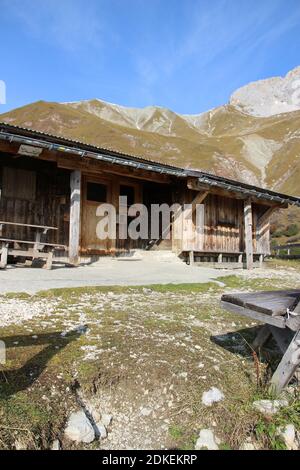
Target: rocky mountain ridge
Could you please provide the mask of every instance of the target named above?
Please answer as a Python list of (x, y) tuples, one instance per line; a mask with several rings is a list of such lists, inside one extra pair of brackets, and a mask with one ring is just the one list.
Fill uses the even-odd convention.
[(249, 84), (233, 93), (228, 104), (197, 115), (181, 115), (165, 108), (150, 106), (142, 109), (125, 107), (96, 99), (67, 103), (59, 103), (40, 101), (11, 111), (0, 116), (1, 121), (23, 126), (139, 156), (183, 167), (201, 169), (231, 178), (295, 195), (299, 194), (298, 183), (300, 176), (300, 92), (298, 104), (298, 84), (300, 90), (300, 66), (283, 78), (277, 77)]

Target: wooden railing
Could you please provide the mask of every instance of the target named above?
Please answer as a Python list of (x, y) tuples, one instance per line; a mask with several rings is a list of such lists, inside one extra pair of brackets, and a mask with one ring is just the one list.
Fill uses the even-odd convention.
[(279, 258), (292, 259), (300, 259), (300, 243), (291, 243), (289, 244), (273, 246), (271, 249), (272, 255)]

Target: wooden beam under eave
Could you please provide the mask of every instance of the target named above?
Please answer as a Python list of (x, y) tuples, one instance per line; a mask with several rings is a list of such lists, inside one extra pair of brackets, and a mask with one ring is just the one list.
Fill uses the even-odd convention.
[(81, 171), (76, 170), (71, 173), (70, 178), (70, 188), (71, 192), (70, 199), (70, 216), (69, 239), (69, 262), (74, 265), (78, 265), (79, 259), (80, 233), (80, 224), (81, 202)]
[[(188, 178), (187, 185), (189, 189), (203, 192), (208, 190), (212, 194), (217, 195), (223, 197), (245, 201), (251, 196), (234, 190), (230, 191), (216, 186), (211, 186), (207, 184), (201, 183), (194, 178)], [(259, 205), (268, 206), (278, 208), (288, 208), (288, 203), (283, 203), (281, 204), (276, 201), (271, 201), (273, 200), (255, 197), (255, 195), (251, 195), (252, 202)]]
[(198, 204), (202, 204), (208, 195), (209, 193), (209, 191), (204, 191), (202, 192), (197, 194), (196, 196), (191, 203), (193, 207), (193, 212), (196, 208), (197, 203)]
[(268, 207), (266, 211), (259, 217), (256, 224), (261, 226), (267, 221), (269, 221), (273, 213), (277, 210), (282, 209), (282, 206), (277, 204), (278, 205)]
[(0, 141), (0, 152), (14, 154), (16, 155), (19, 149), (20, 145), (20, 144), (13, 142), (13, 143), (5, 141)]
[(254, 269), (253, 268), (253, 228), (252, 230), (253, 225), (252, 202), (250, 198), (248, 198), (244, 203), (244, 220), (245, 240), (246, 262), (246, 266), (248, 270)]

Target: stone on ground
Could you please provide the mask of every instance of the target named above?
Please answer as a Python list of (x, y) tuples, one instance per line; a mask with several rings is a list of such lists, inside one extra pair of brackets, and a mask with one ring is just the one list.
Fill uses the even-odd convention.
[(105, 425), (101, 422), (97, 422), (99, 423), (96, 423), (97, 430), (99, 434), (99, 438), (104, 439), (107, 437), (107, 431)]
[(218, 388), (214, 387), (213, 387), (208, 391), (204, 392), (202, 396), (202, 404), (204, 404), (206, 406), (211, 406), (213, 403), (221, 401), (224, 399), (224, 395)]
[(61, 446), (59, 440), (57, 439), (55, 440), (54, 440), (51, 446), (51, 450), (61, 450)]
[(195, 446), (195, 450), (206, 450), (204, 449), (211, 450), (217, 450), (219, 449), (218, 444), (220, 444), (220, 441), (216, 438), (215, 437), (213, 431), (209, 429), (202, 429), (199, 434), (199, 438), (198, 438)]
[(65, 435), (68, 439), (78, 443), (90, 443), (94, 441), (95, 437), (95, 432), (90, 422), (82, 410), (77, 412), (73, 412), (70, 416), (68, 420), (67, 426), (65, 430)]
[(287, 449), (290, 450), (298, 450), (298, 443), (297, 441), (295, 428), (293, 424), (289, 424), (285, 426), (278, 429), (278, 433), (279, 437), (281, 437), (285, 444)]
[(107, 427), (111, 424), (112, 418), (112, 416), (108, 414), (103, 414), (101, 418), (101, 423), (106, 427)]
[(252, 404), (255, 409), (263, 414), (268, 415), (272, 415), (277, 413), (280, 409), (281, 408), (288, 406), (288, 401), (286, 400), (258, 400), (260, 401), (256, 401)]

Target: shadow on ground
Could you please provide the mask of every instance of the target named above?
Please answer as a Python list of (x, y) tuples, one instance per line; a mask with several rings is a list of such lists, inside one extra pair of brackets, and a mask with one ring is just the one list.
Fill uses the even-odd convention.
[[(25, 354), (31, 356), (22, 367), (15, 369), (6, 369), (6, 367), (0, 368), (0, 397), (6, 398), (30, 387), (39, 377), (46, 368), (49, 361), (69, 344), (81, 336), (86, 330), (86, 326), (80, 329), (72, 330), (66, 334), (60, 331), (47, 334), (32, 335), (20, 335), (1, 337), (1, 341), (5, 342), (6, 352), (10, 348), (28, 348), (28, 351), (25, 349)], [(42, 347), (37, 354), (30, 355), (29, 348), (35, 348)], [(20, 362), (21, 357), (17, 355), (16, 362)], [(23, 354), (21, 349), (19, 354)], [(8, 351), (6, 354), (9, 357)]]
[(225, 334), (211, 336), (210, 338), (213, 343), (223, 348), (232, 353), (237, 354), (245, 358), (251, 357), (253, 350), (251, 346), (258, 331), (260, 327), (254, 327), (252, 328), (242, 329), (237, 331), (229, 332)]
[(242, 358), (253, 363), (259, 370), (258, 361), (266, 366), (264, 376), (264, 381), (270, 379), (272, 373), (276, 368), (281, 358), (280, 352), (273, 339), (270, 339), (263, 349), (255, 353), (252, 347), (252, 344), (259, 330), (260, 326), (244, 329), (220, 335), (211, 336), (210, 339), (213, 343)]
[[(255, 326), (255, 327), (243, 329), (237, 331), (229, 332), (225, 334), (211, 336), (210, 340), (217, 345), (222, 347), (228, 351), (239, 355), (245, 358), (249, 358), (254, 351), (252, 347), (252, 344), (261, 326)], [(265, 362), (269, 360), (271, 355), (276, 357), (281, 354), (274, 340), (271, 337), (266, 344), (263, 349), (258, 352), (261, 361)]]

